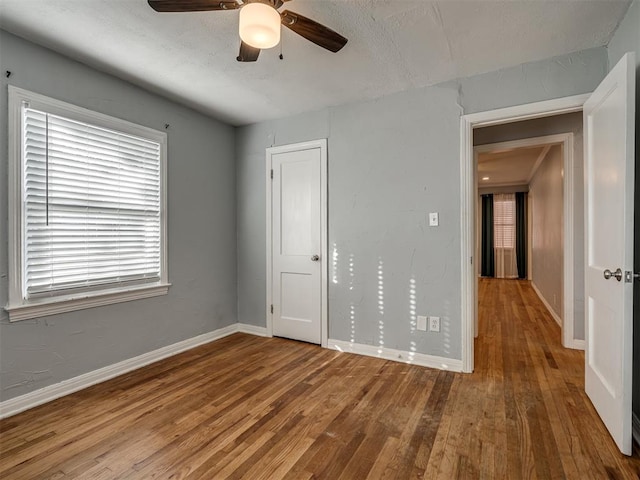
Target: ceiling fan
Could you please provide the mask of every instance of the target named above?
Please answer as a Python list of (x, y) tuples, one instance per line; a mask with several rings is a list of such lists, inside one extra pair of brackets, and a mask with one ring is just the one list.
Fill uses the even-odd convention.
[(346, 38), (325, 26), (299, 14), (286, 10), (278, 12), (279, 8), (288, 0), (148, 0), (149, 5), (157, 12), (185, 12), (231, 10), (241, 9), (239, 27), (241, 42), (239, 54), (236, 59), (240, 62), (253, 62), (257, 60), (261, 49), (272, 48), (280, 42), (280, 23), (284, 26), (317, 45), (335, 53), (339, 51), (347, 42)]

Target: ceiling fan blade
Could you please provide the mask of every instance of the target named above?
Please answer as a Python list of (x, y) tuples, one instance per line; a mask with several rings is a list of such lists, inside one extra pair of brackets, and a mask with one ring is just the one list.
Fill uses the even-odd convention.
[(148, 4), (157, 12), (192, 12), (203, 11), (230, 10), (237, 9), (241, 6), (234, 0), (148, 0)]
[(336, 32), (302, 15), (286, 10), (281, 13), (281, 23), (288, 28), (310, 41), (332, 52), (337, 52), (344, 47), (348, 40), (344, 37)]
[(249, 45), (244, 42), (241, 42), (239, 53), (237, 57), (237, 61), (242, 62), (254, 62), (257, 60), (260, 53), (260, 49), (253, 47)]

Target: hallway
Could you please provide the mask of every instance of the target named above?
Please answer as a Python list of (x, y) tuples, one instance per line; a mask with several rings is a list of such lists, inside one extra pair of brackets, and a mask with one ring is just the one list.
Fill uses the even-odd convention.
[(479, 285), (479, 335), (476, 341), (475, 376), (486, 392), (484, 416), (479, 423), (487, 422), (487, 428), (477, 427), (493, 445), (495, 458), (496, 476), (515, 478), (638, 478), (640, 460), (637, 455), (629, 459), (620, 454), (594, 409), (584, 391), (584, 352), (562, 348), (560, 328), (539, 299), (528, 281), (513, 280), (481, 279)]

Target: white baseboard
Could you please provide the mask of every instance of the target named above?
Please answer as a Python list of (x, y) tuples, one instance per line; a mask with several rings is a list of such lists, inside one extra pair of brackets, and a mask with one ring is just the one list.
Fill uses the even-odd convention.
[(586, 347), (586, 342), (585, 340), (577, 339), (573, 339), (571, 345), (567, 347), (570, 348), (578, 350), (582, 350), (584, 351)]
[(237, 331), (241, 333), (245, 333), (263, 337), (267, 337), (267, 331), (266, 327), (261, 327), (242, 323), (237, 324), (237, 328), (238, 327)]
[(258, 336), (263, 329), (266, 336), (266, 328), (257, 327), (243, 324), (233, 324), (228, 326), (182, 341), (158, 349), (81, 375), (28, 393), (5, 401), (0, 403), (0, 418), (8, 417), (29, 409), (110, 379), (190, 349), (219, 339), (238, 332), (252, 333)]
[(383, 347), (362, 344), (332, 339), (328, 339), (328, 348), (340, 351), (381, 358), (394, 361), (455, 372), (462, 372), (462, 361), (457, 359), (451, 359), (432, 355), (410, 352)]
[[(266, 328), (247, 324), (236, 323), (159, 349), (81, 375), (28, 393), (5, 401), (0, 403), (0, 418), (5, 418), (64, 396), (124, 374), (150, 364), (204, 344), (214, 341), (238, 332), (267, 337)], [(328, 348), (341, 351), (376, 357), (433, 368), (458, 372), (462, 372), (462, 361), (435, 356), (330, 339), (328, 343)]]
[(558, 314), (554, 310), (544, 297), (532, 280), (531, 285), (533, 289), (541, 301), (554, 319), (558, 325), (562, 328), (562, 320)]
[[(534, 291), (537, 295), (540, 300), (544, 305), (561, 329), (563, 329), (563, 323), (561, 318), (557, 314), (546, 300), (539, 290), (533, 282), (530, 283)], [(567, 345), (563, 339), (563, 347), (568, 348), (579, 350), (585, 350), (585, 340), (577, 339), (572, 339)]]

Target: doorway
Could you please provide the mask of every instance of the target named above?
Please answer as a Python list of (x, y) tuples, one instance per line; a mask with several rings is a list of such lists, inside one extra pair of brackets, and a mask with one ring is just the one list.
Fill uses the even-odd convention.
[[(479, 126), (504, 124), (523, 119), (546, 117), (556, 114), (583, 110), (584, 144), (584, 220), (585, 254), (584, 258), (585, 332), (585, 391), (621, 452), (627, 455), (632, 453), (631, 408), (633, 297), (634, 160), (635, 55), (628, 52), (612, 69), (591, 95), (571, 97), (464, 116), (461, 120), (461, 162), (462, 282), (463, 303), (462, 314), (462, 362), (465, 371), (474, 371), (474, 313), (476, 298), (473, 261), (474, 255), (475, 170), (473, 160), (473, 130)], [(617, 248), (611, 248), (612, 238)]]
[(266, 152), (267, 234), (267, 335), (288, 338), (326, 346), (328, 337), (327, 310), (327, 146), (326, 139), (268, 148)]
[[(574, 232), (581, 229), (582, 223), (575, 220), (582, 215), (582, 208), (575, 209), (574, 205), (577, 194), (575, 177), (581, 175), (581, 168), (576, 169), (574, 158), (574, 132), (581, 133), (582, 117), (580, 112), (479, 129), (475, 134), (474, 159), (476, 167), (477, 208), (476, 213), (476, 264), (479, 275), (531, 280), (533, 289), (561, 329), (561, 342), (565, 348), (584, 349), (584, 340), (575, 338), (584, 336), (584, 316), (582, 295), (576, 296), (575, 283), (583, 284), (583, 271), (582, 250), (575, 248)], [(480, 266), (486, 268), (481, 239), (483, 209), (478, 206), (497, 202), (497, 206), (509, 200), (513, 205), (509, 219), (510, 228), (496, 227), (494, 244), (489, 253), (501, 253), (496, 260), (505, 257), (512, 260), (513, 267), (484, 273)], [(485, 143), (493, 139), (525, 135), (529, 132), (551, 131), (572, 130), (566, 133), (524, 138), (494, 143)], [(475, 335), (478, 336), (478, 312), (476, 303), (475, 318)], [(476, 278), (475, 293), (479, 300), (478, 278)], [(573, 332), (577, 320), (580, 332)], [(520, 200), (521, 208), (514, 208)]]
[(569, 97), (468, 115), (461, 117), (461, 194), (462, 258), (466, 260), (462, 264), (462, 351), (463, 371), (472, 373), (474, 364), (474, 342), (476, 329), (477, 295), (477, 281), (476, 266), (474, 260), (476, 251), (475, 218), (477, 195), (473, 146), (473, 130), (477, 128), (499, 125), (569, 113), (580, 112), (589, 95), (579, 95)]

